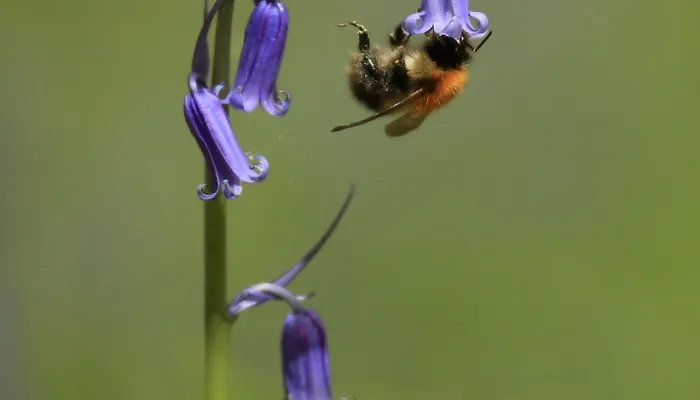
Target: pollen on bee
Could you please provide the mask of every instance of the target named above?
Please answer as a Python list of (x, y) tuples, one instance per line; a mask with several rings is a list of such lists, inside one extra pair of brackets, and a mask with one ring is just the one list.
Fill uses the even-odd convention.
[(434, 85), (428, 93), (417, 100), (414, 106), (416, 112), (426, 114), (442, 107), (455, 98), (463, 89), (468, 79), (468, 70), (464, 67), (463, 69), (448, 71), (433, 72)]

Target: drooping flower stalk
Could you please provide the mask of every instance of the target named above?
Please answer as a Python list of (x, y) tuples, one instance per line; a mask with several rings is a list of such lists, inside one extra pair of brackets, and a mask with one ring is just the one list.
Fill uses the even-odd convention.
[(330, 238), (348, 209), (354, 196), (355, 186), (352, 185), (343, 204), (328, 228), (299, 262), (273, 281), (256, 284), (244, 289), (229, 306), (229, 315), (232, 320), (236, 320), (241, 313), (275, 299), (282, 300), (288, 303), (294, 311), (286, 319), (283, 331), (282, 344), (284, 387), (288, 400), (333, 400), (331, 389), (331, 381), (325, 328), (321, 319), (313, 310), (302, 305), (302, 301), (309, 298), (311, 294), (296, 296), (286, 288), (320, 251)]
[[(268, 283), (283, 287), (288, 286), (306, 267), (320, 251), (324, 245), (330, 238), (348, 209), (353, 198), (355, 189), (355, 185), (352, 185), (347, 195), (343, 204), (330, 225), (308, 252), (294, 265), (281, 275)], [(230, 305), (228, 311), (230, 318), (235, 319), (244, 311), (260, 305), (274, 298), (274, 296), (263, 293), (256, 293), (245, 290), (238, 295)], [(313, 292), (296, 297), (298, 301), (302, 301), (313, 296)]]

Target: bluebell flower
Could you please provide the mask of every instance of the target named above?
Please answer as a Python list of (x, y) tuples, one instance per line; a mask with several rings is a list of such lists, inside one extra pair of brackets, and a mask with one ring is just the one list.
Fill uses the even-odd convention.
[[(403, 29), (407, 32), (412, 35), (422, 34), (432, 29), (437, 34), (451, 37), (460, 41), (462, 34), (464, 30), (470, 37), (475, 39), (483, 37), (488, 32), (488, 19), (485, 14), (478, 12), (473, 12), (469, 10), (469, 0), (422, 0), (420, 11), (409, 16), (402, 23)], [(475, 28), (470, 19), (471, 17), (479, 23)]]
[(287, 302), (293, 310), (286, 318), (283, 327), (281, 345), (284, 384), (287, 400), (333, 400), (332, 394), (329, 358), (325, 326), (320, 316), (310, 308), (304, 308), (294, 295), (281, 286), (266, 283), (252, 286), (249, 290), (254, 293), (276, 297)]
[(281, 116), (287, 113), (291, 99), (289, 93), (277, 90), (277, 80), (284, 53), (289, 23), (289, 17), (286, 7), (281, 1), (273, 0), (256, 0), (257, 5), (250, 16), (246, 27), (244, 40), (235, 81), (227, 100), (234, 108), (248, 112), (252, 112), (260, 104), (266, 112), (274, 116)]
[(213, 200), (222, 190), (225, 197), (231, 200), (242, 193), (242, 182), (260, 182), (268, 176), (269, 164), (261, 154), (251, 157), (256, 163), (252, 166), (249, 158), (243, 151), (238, 143), (229, 121), (227, 112), (217, 94), (223, 85), (217, 86), (213, 92), (206, 84), (209, 63), (207, 47), (207, 35), (213, 19), (219, 8), (219, 1), (216, 1), (206, 16), (196, 44), (192, 62), (192, 70), (188, 77), (189, 94), (184, 97), (184, 115), (191, 132), (198, 144), (213, 178), (214, 187), (208, 188), (209, 194), (204, 191), (206, 185), (202, 184), (197, 188), (201, 200)]
[(331, 384), (330, 365), (327, 343), (327, 337), (324, 324), (320, 316), (310, 308), (296, 310), (287, 316), (284, 324), (281, 343), (283, 372), (286, 394), (290, 400), (333, 400)]
[[(341, 208), (337, 213), (330, 225), (319, 239), (307, 253), (303, 256), (301, 260), (280, 276), (270, 282), (275, 285), (285, 287), (290, 284), (295, 277), (299, 274), (318, 253), (331, 236), (349, 207), (354, 194), (355, 187), (352, 186)], [(274, 298), (274, 296), (261, 292), (252, 291), (248, 288), (240, 293), (229, 306), (229, 316), (233, 318), (237, 317), (240, 313), (246, 310), (257, 306)], [(312, 293), (297, 297), (297, 301), (302, 301), (312, 296)]]

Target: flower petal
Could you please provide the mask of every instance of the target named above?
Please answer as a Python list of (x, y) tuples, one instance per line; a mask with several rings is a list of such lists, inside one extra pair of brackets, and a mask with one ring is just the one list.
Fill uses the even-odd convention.
[(212, 194), (205, 194), (203, 191), (205, 185), (200, 185), (197, 189), (199, 196), (202, 200), (210, 200), (216, 197), (219, 191), (219, 175), (212, 161), (213, 159), (211, 152), (202, 136), (206, 128), (206, 125), (202, 126), (201, 122), (202, 120), (200, 115), (198, 115), (196, 106), (192, 95), (188, 94), (185, 98), (185, 108), (184, 106), (185, 118), (187, 123), (193, 136), (198, 144), (207, 164), (209, 171), (213, 171), (215, 186)]
[(458, 18), (454, 17), (453, 16), (449, 23), (439, 31), (436, 30), (436, 32), (442, 35), (451, 37), (456, 40), (460, 40), (462, 33), (462, 25)]

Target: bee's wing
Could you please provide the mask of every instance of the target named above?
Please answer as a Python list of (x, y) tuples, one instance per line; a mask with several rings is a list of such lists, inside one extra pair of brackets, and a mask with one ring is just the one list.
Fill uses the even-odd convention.
[(340, 131), (357, 126), (361, 125), (392, 113), (396, 111), (405, 106), (423, 93), (424, 89), (420, 88), (415, 91), (402, 100), (388, 108), (387, 109), (372, 115), (362, 120), (343, 125), (338, 126), (334, 127), (331, 131), (336, 132)]
[(412, 110), (411, 110), (395, 120), (389, 123), (385, 127), (385, 132), (388, 137), (395, 137), (402, 136), (419, 127), (427, 117), (427, 114), (421, 113), (416, 113)]

